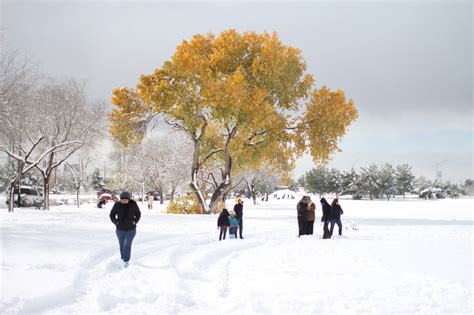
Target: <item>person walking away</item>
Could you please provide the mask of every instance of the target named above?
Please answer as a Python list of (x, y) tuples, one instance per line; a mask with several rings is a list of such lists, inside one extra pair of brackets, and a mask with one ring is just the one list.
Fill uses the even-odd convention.
[(343, 213), (343, 211), (341, 207), (337, 198), (336, 197), (331, 204), (331, 218), (330, 237), (332, 237), (334, 226), (336, 224), (338, 225), (339, 231), (339, 235), (342, 236), (342, 227), (341, 216)]
[(309, 198), (308, 209), (307, 219), (306, 226), (306, 234), (309, 235), (313, 235), (313, 231), (315, 218), (315, 213), (316, 207), (314, 203)]
[(219, 241), (224, 240), (225, 240), (226, 236), (227, 229), (230, 225), (229, 217), (229, 213), (227, 209), (225, 207), (220, 214), (218, 218), (217, 225), (220, 230), (219, 239)]
[(243, 205), (244, 201), (240, 198), (238, 198), (233, 210), (235, 211), (237, 219), (238, 219), (239, 233), (239, 235), (240, 239), (244, 239), (242, 235), (243, 229)]
[(141, 217), (141, 212), (136, 202), (131, 197), (130, 193), (125, 191), (120, 194), (120, 201), (117, 201), (112, 208), (110, 214), (110, 219), (116, 226), (116, 233), (119, 243), (121, 259), (124, 267), (127, 268), (131, 257), (131, 249), (133, 240), (136, 234), (136, 227)]
[(330, 238), (329, 223), (330, 223), (331, 213), (331, 207), (324, 197), (323, 196), (320, 200), (320, 201), (322, 208), (322, 216), (321, 220), (324, 224), (323, 225), (323, 239), (327, 239)]
[(297, 210), (298, 228), (299, 232), (298, 237), (305, 234), (306, 228), (306, 224), (308, 212), (308, 207), (309, 197), (307, 196), (303, 196), (301, 200), (298, 202), (297, 206)]
[(237, 239), (238, 221), (237, 217), (236, 219), (236, 215), (235, 211), (231, 210), (229, 212), (229, 221), (230, 225), (229, 232), (229, 237), (233, 236), (236, 240)]
[(149, 193), (148, 196), (147, 202), (148, 206), (148, 209), (151, 210), (153, 209), (154, 196), (153, 193)]

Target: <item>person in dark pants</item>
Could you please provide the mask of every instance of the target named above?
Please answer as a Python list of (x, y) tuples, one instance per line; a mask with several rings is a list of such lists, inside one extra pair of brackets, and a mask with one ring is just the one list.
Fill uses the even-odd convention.
[(315, 219), (315, 213), (316, 207), (314, 203), (309, 198), (308, 207), (308, 211), (306, 225), (306, 232), (305, 234), (309, 235), (313, 235), (313, 231)]
[(337, 197), (336, 199), (334, 199), (331, 205), (331, 225), (329, 234), (329, 238), (331, 238), (333, 233), (334, 225), (337, 224), (339, 229), (339, 235), (342, 236), (342, 229), (341, 214), (343, 214), (343, 210), (339, 204)]
[(322, 208), (322, 216), (321, 221), (324, 223), (323, 228), (323, 239), (327, 239), (330, 238), (329, 223), (330, 223), (331, 213), (331, 207), (324, 197), (323, 196), (320, 200), (320, 201)]
[(238, 218), (239, 230), (239, 235), (240, 239), (243, 239), (242, 233), (243, 229), (243, 201), (240, 197), (239, 199), (238, 197), (237, 202), (234, 206), (234, 210), (236, 214), (237, 220)]
[(299, 233), (298, 237), (305, 234), (306, 232), (306, 226), (308, 211), (309, 196), (303, 196), (301, 200), (298, 202), (297, 207), (297, 213), (298, 225)]
[(225, 207), (220, 214), (217, 222), (218, 230), (220, 227), (219, 241), (224, 240), (225, 240), (226, 236), (227, 228), (230, 226), (229, 213), (228, 211)]
[(125, 191), (120, 194), (120, 201), (117, 201), (112, 208), (110, 214), (110, 219), (116, 226), (116, 233), (119, 243), (121, 257), (124, 268), (128, 267), (131, 255), (131, 248), (133, 240), (136, 234), (136, 226), (141, 217), (141, 213), (137, 204), (131, 197), (130, 193)]
[(97, 205), (97, 208), (104, 208), (102, 207), (106, 204), (106, 200), (104, 199), (100, 199), (100, 200)]

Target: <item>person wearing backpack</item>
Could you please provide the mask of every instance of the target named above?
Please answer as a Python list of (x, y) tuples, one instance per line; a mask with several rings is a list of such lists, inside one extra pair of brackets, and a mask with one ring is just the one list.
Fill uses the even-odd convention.
[(331, 205), (331, 224), (329, 234), (329, 238), (331, 238), (333, 233), (334, 225), (337, 224), (339, 229), (339, 235), (342, 236), (342, 227), (341, 216), (343, 213), (343, 211), (341, 207), (337, 198), (335, 199), (334, 199)]
[(320, 200), (320, 201), (322, 208), (322, 216), (321, 221), (324, 223), (323, 228), (323, 239), (327, 239), (330, 238), (329, 224), (331, 221), (331, 206), (323, 196)]

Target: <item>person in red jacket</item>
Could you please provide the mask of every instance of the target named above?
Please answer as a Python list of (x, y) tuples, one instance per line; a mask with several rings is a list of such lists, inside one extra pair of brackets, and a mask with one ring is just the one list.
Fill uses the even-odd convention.
[(120, 194), (120, 201), (117, 201), (112, 208), (109, 216), (111, 220), (116, 226), (116, 233), (119, 243), (121, 259), (124, 267), (127, 268), (131, 257), (131, 248), (133, 240), (136, 234), (136, 226), (141, 217), (141, 213), (137, 204), (131, 197), (130, 193), (125, 191)]

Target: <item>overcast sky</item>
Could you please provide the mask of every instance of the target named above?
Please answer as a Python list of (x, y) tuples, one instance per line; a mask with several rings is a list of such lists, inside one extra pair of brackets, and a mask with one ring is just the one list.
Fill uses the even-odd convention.
[[(473, 7), (471, 1), (331, 2), (226, 2), (216, 3), (196, 1), (185, 3), (146, 2), (142, 3), (122, 2), (24, 2), (2, 1), (0, 22), (8, 47), (23, 50), (39, 64), (42, 71), (53, 77), (86, 79), (91, 95), (109, 101), (112, 88), (119, 86), (135, 86), (141, 73), (150, 73), (172, 55), (179, 43), (197, 33), (212, 32), (216, 34), (233, 27), (239, 31), (277, 31), (281, 40), (285, 43), (301, 49), (310, 73), (314, 74), (318, 86), (326, 85), (332, 89), (341, 88), (355, 101), (360, 118), (352, 125), (340, 146), (343, 152), (337, 153), (329, 166), (341, 169), (347, 169), (389, 162), (395, 165), (406, 163), (411, 164), (416, 175), (434, 179), (436, 163), (446, 160), (440, 167), (444, 178), (457, 182), (473, 177), (472, 26)], [(296, 177), (313, 167), (311, 159), (307, 157), (297, 162)]]

